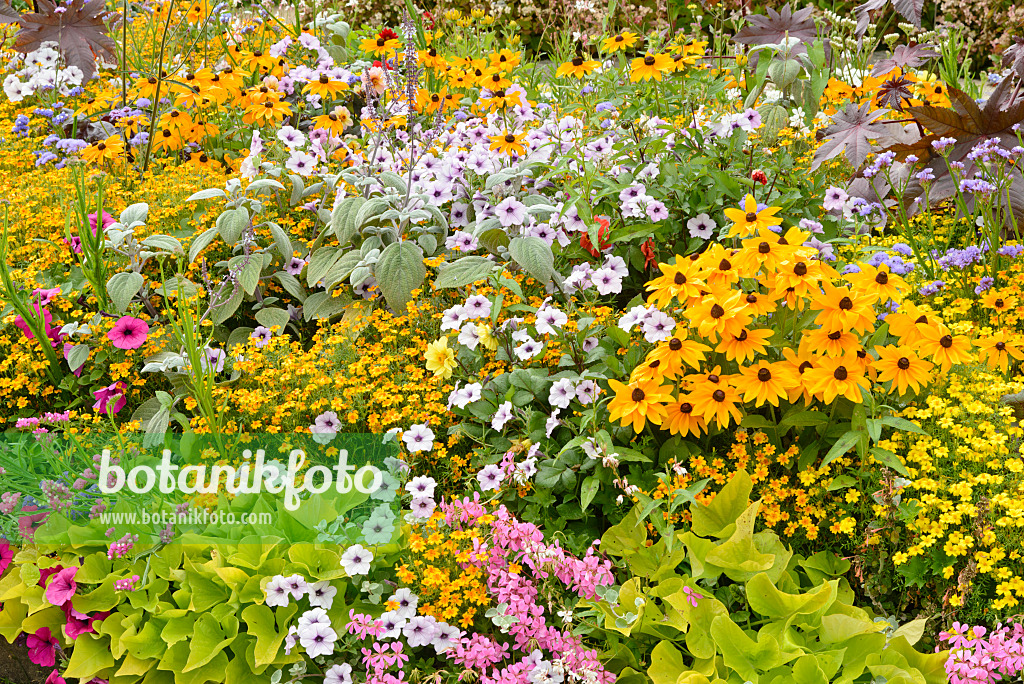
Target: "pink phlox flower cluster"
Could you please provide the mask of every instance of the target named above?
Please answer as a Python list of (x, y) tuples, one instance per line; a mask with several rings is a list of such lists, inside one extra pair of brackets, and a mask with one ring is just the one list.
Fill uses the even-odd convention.
[[(502, 644), (478, 634), (465, 637), (445, 654), (448, 658), (481, 674), (481, 684), (530, 684), (535, 669), (541, 666), (541, 652), (557, 654), (560, 668), (593, 682), (611, 683), (615, 675), (604, 670), (596, 650), (588, 649), (573, 635), (548, 624), (539, 590), (535, 581), (553, 576), (573, 591), (586, 598), (594, 597), (597, 588), (614, 582), (610, 561), (599, 559), (592, 546), (583, 558), (574, 557), (557, 543), (546, 544), (542, 531), (535, 525), (517, 520), (503, 505), (493, 512), (493, 520), (489, 526), (489, 543), (474, 544), (473, 563), (486, 572), (489, 592), (497, 602), (506, 605), (505, 615), (514, 618), (507, 630), (516, 651), (527, 655), (510, 664), (509, 644)], [(468, 498), (440, 504), (447, 523), (453, 527), (478, 524), (480, 518), (487, 513), (477, 494), (472, 501)], [(511, 572), (512, 563), (528, 568), (529, 572)]]
[(380, 635), (385, 629), (383, 623), (366, 614), (356, 613), (354, 609), (350, 609), (349, 616), (350, 620), (347, 626), (349, 633), (356, 634), (359, 638), (364, 639), (371, 636), (376, 637)]

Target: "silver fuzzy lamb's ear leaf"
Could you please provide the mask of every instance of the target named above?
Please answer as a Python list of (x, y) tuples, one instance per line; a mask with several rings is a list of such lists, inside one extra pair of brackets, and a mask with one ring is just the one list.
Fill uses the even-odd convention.
[(871, 140), (880, 136), (885, 130), (881, 124), (874, 121), (889, 112), (885, 109), (870, 111), (871, 102), (866, 102), (859, 107), (855, 104), (848, 104), (844, 110), (834, 115), (832, 124), (823, 131), (824, 140), (815, 154), (811, 169), (816, 169), (819, 165), (843, 152), (853, 166), (858, 167), (863, 163), (872, 148)]
[(426, 274), (423, 251), (416, 243), (409, 241), (391, 243), (381, 253), (373, 269), (373, 274), (381, 291), (389, 305), (397, 316), (404, 316), (406, 312), (406, 305), (412, 298), (412, 292), (421, 286)]
[(546, 284), (552, 281), (554, 273), (554, 257), (550, 246), (541, 238), (533, 236), (513, 238), (509, 244), (509, 252), (513, 260), (521, 266), (541, 284)]
[(218, 234), (218, 229), (215, 227), (211, 227), (192, 240), (189, 250), (189, 263), (193, 262), (201, 251), (207, 247)]
[(120, 312), (124, 312), (130, 302), (138, 293), (144, 285), (144, 278), (140, 273), (129, 271), (114, 274), (106, 283), (106, 289), (112, 301)]

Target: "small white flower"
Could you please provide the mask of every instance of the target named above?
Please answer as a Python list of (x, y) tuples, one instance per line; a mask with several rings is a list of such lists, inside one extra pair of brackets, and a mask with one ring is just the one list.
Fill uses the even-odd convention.
[(512, 404), (509, 400), (499, 406), (491, 419), (491, 425), (494, 430), (502, 430), (507, 422), (513, 417), (512, 408)]
[(433, 497), (435, 492), (436, 482), (432, 477), (426, 476), (416, 476), (405, 487), (406, 491), (416, 497)]
[(288, 605), (291, 595), (286, 583), (286, 579), (279, 574), (271, 579), (266, 586), (265, 590), (266, 598), (265, 604), (269, 607), (283, 607)]
[(416, 611), (418, 604), (418, 596), (413, 593), (409, 588), (403, 587), (396, 590), (386, 601), (397, 604), (399, 606), (392, 612), (403, 620), (411, 619), (416, 615)]
[(412, 426), (404, 432), (402, 438), (408, 450), (413, 453), (421, 451), (431, 451), (433, 448), (434, 433), (429, 427), (424, 424), (417, 424)]
[(347, 549), (341, 558), (341, 565), (349, 576), (364, 575), (369, 573), (371, 563), (374, 558), (373, 554), (360, 544), (354, 544)]
[(477, 479), (483, 491), (495, 490), (499, 489), (501, 483), (505, 476), (503, 470), (496, 464), (491, 464), (486, 466), (477, 473)]
[(310, 605), (328, 610), (332, 607), (334, 598), (338, 591), (336, 587), (331, 586), (328, 580), (323, 580), (306, 585)]

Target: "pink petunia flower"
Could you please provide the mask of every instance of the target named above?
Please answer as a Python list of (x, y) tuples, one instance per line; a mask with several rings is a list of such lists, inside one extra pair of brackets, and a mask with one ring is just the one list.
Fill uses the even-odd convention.
[(125, 350), (136, 349), (143, 345), (148, 337), (149, 327), (147, 323), (140, 319), (128, 316), (123, 316), (118, 320), (113, 328), (106, 334), (116, 348)]
[[(15, 317), (14, 325), (21, 330), (28, 339), (33, 339), (34, 335), (26, 321), (20, 316)], [(52, 320), (52, 315), (47, 309), (42, 309), (42, 313), (44, 318), (44, 326), (48, 334)], [(38, 301), (33, 303), (33, 307), (36, 314), (40, 314), (40, 305)]]
[(43, 667), (53, 667), (55, 663), (56, 650), (58, 643), (51, 633), (50, 628), (42, 628), (27, 638), (27, 644), (29, 651), (29, 657), (32, 662)]
[[(102, 220), (102, 226), (104, 230), (111, 225), (116, 222), (116, 219), (110, 214), (105, 211), (104, 210)], [(88, 214), (90, 229), (95, 237), (97, 230), (97, 214), (95, 213)]]
[(0, 540), (0, 575), (2, 575), (10, 565), (13, 559), (14, 554), (14, 550), (6, 540)]
[(51, 673), (46, 679), (44, 684), (67, 684), (66, 680), (60, 675), (59, 670), (54, 669)]
[(56, 606), (62, 606), (69, 601), (75, 594), (77, 590), (77, 585), (74, 579), (78, 569), (77, 567), (69, 567), (63, 569), (56, 573), (47, 585), (45, 595), (48, 602)]
[(96, 401), (93, 405), (93, 409), (101, 413), (107, 413), (109, 408), (109, 412), (115, 414), (121, 410), (126, 404), (124, 393), (128, 387), (124, 381), (118, 381), (108, 386), (100, 389), (93, 392)]

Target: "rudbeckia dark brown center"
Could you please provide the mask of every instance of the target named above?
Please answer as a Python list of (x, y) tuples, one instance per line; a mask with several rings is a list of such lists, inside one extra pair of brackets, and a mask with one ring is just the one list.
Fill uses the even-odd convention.
[(764, 241), (759, 244), (758, 249), (759, 254), (769, 254), (771, 251), (771, 247), (768, 242)]
[(681, 285), (687, 283), (687, 277), (683, 273), (677, 272), (674, 277), (674, 283), (677, 285)]
[(655, 61), (654, 57), (650, 55), (646, 55), (644, 59), (644, 63), (646, 66), (650, 66), (654, 65)]
[(841, 331), (837, 331), (828, 334), (828, 338), (834, 341), (838, 340), (842, 337), (842, 333)]
[(853, 308), (853, 303), (851, 298), (845, 295), (839, 302), (839, 308), (843, 310), (849, 310)]
[(794, 273), (798, 276), (802, 276), (806, 275), (808, 270), (807, 265), (803, 262), (798, 262), (794, 267)]
[(643, 390), (639, 388), (637, 388), (632, 391), (631, 398), (633, 402), (642, 402), (645, 398), (645, 394)]
[(710, 310), (710, 315), (714, 318), (720, 318), (724, 315), (725, 311), (719, 304), (714, 304)]
[(757, 374), (758, 380), (762, 382), (767, 382), (773, 377), (769, 369), (765, 368), (760, 368)]
[(669, 341), (669, 349), (673, 351), (679, 351), (682, 347), (682, 342), (679, 338), (674, 338)]
[(748, 222), (756, 222), (757, 220), (757, 214), (754, 212), (748, 212), (745, 216), (745, 220)]
[(511, 134), (507, 134), (504, 139), (506, 143), (514, 143), (515, 141), (515, 136)]
[(945, 335), (940, 338), (939, 342), (941, 346), (947, 349), (953, 346), (953, 338), (949, 335)]
[(902, 370), (907, 370), (910, 366), (910, 360), (906, 357), (901, 357), (897, 362), (897, 367)]
[(724, 401), (726, 396), (724, 390), (716, 390), (712, 395), (712, 397), (715, 401), (720, 402)]
[(836, 380), (842, 381), (846, 380), (848, 376), (848, 372), (844, 366), (838, 366), (834, 371), (833, 375)]
[(882, 271), (877, 274), (875, 278), (875, 282), (881, 285), (887, 284), (889, 280), (887, 272)]

